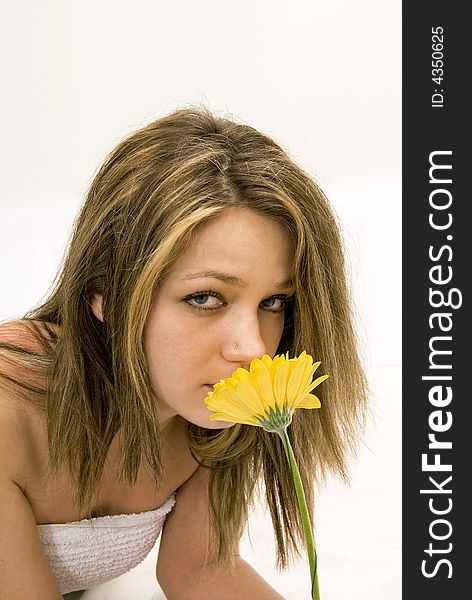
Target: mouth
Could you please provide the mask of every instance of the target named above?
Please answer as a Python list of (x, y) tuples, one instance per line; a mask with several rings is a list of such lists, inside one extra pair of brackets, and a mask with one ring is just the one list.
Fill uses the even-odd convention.
[(209, 387), (207, 388), (213, 389), (214, 385), (216, 385), (216, 383), (214, 384), (204, 384), (204, 387)]

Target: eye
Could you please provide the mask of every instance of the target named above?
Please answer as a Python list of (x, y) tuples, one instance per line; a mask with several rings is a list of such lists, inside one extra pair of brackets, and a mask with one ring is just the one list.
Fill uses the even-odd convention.
[[(209, 311), (216, 310), (225, 305), (225, 303), (221, 295), (211, 289), (206, 291), (200, 291), (185, 297), (183, 301), (189, 305), (192, 309), (203, 311)], [(261, 302), (263, 308), (266, 312), (279, 313), (283, 313), (287, 305), (291, 300), (291, 296), (273, 296)], [(219, 302), (211, 301), (209, 300), (213, 298)]]
[[(188, 305), (197, 310), (213, 310), (219, 308), (222, 302), (220, 295), (215, 292), (211, 290), (205, 291), (197, 292), (186, 297), (184, 300)], [(219, 304), (214, 302), (210, 304), (208, 301), (210, 297), (221, 301)]]
[(262, 302), (270, 304), (268, 306), (266, 305), (266, 310), (273, 312), (283, 312), (286, 306), (290, 300), (290, 298), (286, 296), (274, 296), (267, 299)]

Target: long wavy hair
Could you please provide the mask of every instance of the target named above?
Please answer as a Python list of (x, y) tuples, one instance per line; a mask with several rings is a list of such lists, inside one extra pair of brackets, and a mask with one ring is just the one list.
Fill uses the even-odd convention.
[[(119, 477), (131, 485), (135, 482), (142, 459), (150, 466), (158, 489), (162, 471), (160, 430), (144, 351), (143, 332), (157, 290), (175, 262), (201, 228), (230, 207), (245, 207), (284, 225), (294, 241), (294, 299), (286, 310), (283, 334), (277, 352), (296, 356), (304, 350), (320, 361), (331, 378), (320, 387), (321, 410), (297, 410), (288, 432), (299, 463), (312, 519), (314, 507), (314, 484), (332, 471), (347, 480), (347, 458), (355, 450), (365, 421), (367, 385), (357, 350), (340, 233), (334, 213), (321, 189), (271, 138), (246, 125), (212, 115), (206, 108), (184, 108), (153, 122), (126, 138), (110, 153), (95, 176), (77, 218), (63, 263), (48, 298), (22, 318), (41, 346), (33, 351), (18, 344), (2, 344), (3, 354), (20, 365), (16, 377), (4, 373), (3, 382), (15, 386), (46, 413), (51, 476), (66, 465), (75, 483), (77, 507), (86, 512), (89, 508), (113, 437), (120, 431), (124, 445)], [(305, 543), (291, 476), (279, 437), (256, 427), (237, 425), (221, 430), (207, 429), (188, 423), (187, 438), (190, 450), (211, 472), (208, 489), (211, 532), (208, 551), (218, 563), (232, 565), (250, 508), (263, 493), (268, 503), (276, 536), (277, 568), (285, 568)], [(90, 303), (95, 292), (103, 296), (103, 322), (94, 316)], [(32, 383), (33, 373), (46, 373), (46, 386)]]

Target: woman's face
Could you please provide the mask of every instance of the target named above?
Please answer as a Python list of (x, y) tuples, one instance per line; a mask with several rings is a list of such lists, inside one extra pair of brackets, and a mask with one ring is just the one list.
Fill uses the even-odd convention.
[(161, 427), (177, 414), (201, 427), (214, 428), (230, 427), (231, 423), (208, 420), (210, 413), (203, 401), (213, 384), (229, 376), (239, 367), (248, 368), (251, 360), (266, 354), (274, 357), (283, 331), (284, 321), (284, 301), (293, 293), (290, 282), (294, 251), (290, 236), (284, 227), (250, 210), (242, 208), (230, 208), (201, 230), (165, 279), (157, 295), (145, 328), (145, 347), (152, 387), (156, 397)]

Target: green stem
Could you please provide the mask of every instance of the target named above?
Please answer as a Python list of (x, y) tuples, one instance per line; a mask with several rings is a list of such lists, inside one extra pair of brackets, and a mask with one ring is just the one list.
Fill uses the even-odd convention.
[(302, 482), (291, 444), (287, 432), (287, 426), (285, 428), (277, 432), (281, 437), (286, 455), (291, 468), (293, 480), (301, 516), (303, 525), (309, 562), (310, 568), (312, 588), (312, 600), (320, 600), (317, 571), (317, 558), (313, 535)]

